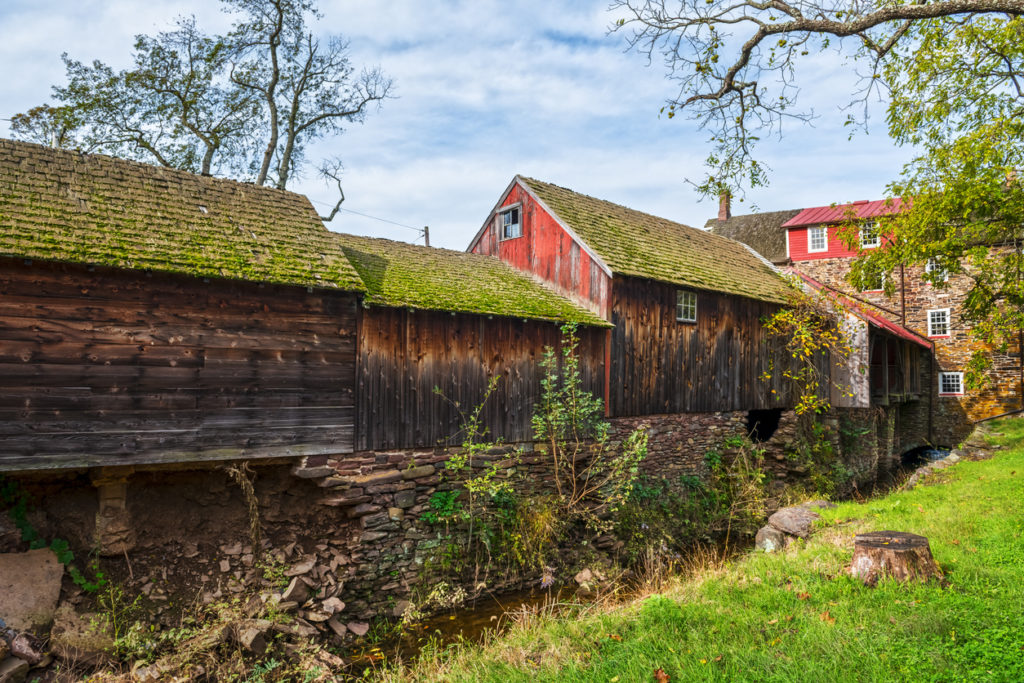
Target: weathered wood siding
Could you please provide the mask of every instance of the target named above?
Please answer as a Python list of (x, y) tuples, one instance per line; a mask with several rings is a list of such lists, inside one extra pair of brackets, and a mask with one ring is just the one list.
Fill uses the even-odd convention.
[(299, 287), (271, 286), (136, 272), (0, 259), (0, 470), (139, 464), (352, 451), (354, 436), (356, 295), (344, 292), (311, 292)]
[[(375, 306), (364, 310), (360, 319), (357, 422), (358, 426), (357, 447), (361, 450), (425, 447), (462, 442), (460, 410), (467, 414), (483, 400), (490, 376), (500, 377), (496, 390), (484, 407), (483, 421), (490, 431), (489, 438), (512, 442), (532, 439), (531, 412), (540, 395), (540, 366), (545, 346), (558, 347), (562, 335), (556, 323), (486, 316), (391, 308)], [(583, 328), (579, 329), (584, 388), (599, 396), (603, 396), (605, 329)], [(444, 396), (434, 393), (437, 386)]]
[(779, 397), (785, 394), (784, 383), (777, 377), (771, 386), (759, 378), (769, 365), (772, 354), (762, 330), (761, 319), (775, 309), (774, 305), (746, 298), (698, 290), (698, 311), (696, 324), (676, 321), (676, 286), (634, 278), (616, 277), (612, 293), (612, 321), (615, 325), (611, 354), (611, 412), (615, 417), (683, 412), (726, 411), (790, 407), (787, 400), (776, 400), (771, 392), (774, 387)]
[(517, 204), (521, 205), (522, 236), (501, 241), (496, 221), (492, 219), (473, 248), (472, 252), (496, 256), (521, 271), (532, 273), (561, 293), (607, 319), (611, 279), (574, 237), (570, 234), (516, 182), (502, 200), (499, 209)]

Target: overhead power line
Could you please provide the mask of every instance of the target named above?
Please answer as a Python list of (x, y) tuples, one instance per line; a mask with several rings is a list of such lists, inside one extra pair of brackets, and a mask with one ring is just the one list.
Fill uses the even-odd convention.
[[(340, 211), (352, 214), (404, 228), (416, 231), (425, 241), (425, 245), (429, 247), (429, 225), (422, 228), (418, 228), (387, 219), (348, 209), (342, 207), (338, 207)], [(315, 203), (332, 208), (330, 204), (316, 200), (310, 200)]]

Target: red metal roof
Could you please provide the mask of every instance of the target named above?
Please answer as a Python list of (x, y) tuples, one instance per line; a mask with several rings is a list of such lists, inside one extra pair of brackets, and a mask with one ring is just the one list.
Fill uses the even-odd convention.
[(867, 323), (890, 333), (898, 337), (917, 344), (928, 349), (933, 349), (933, 343), (899, 324), (893, 322), (877, 311), (873, 310), (867, 305), (854, 300), (835, 291), (803, 273), (794, 269), (788, 270), (797, 275), (813, 288), (819, 291), (823, 291), (838, 305)]
[(784, 228), (798, 227), (810, 225), (838, 223), (854, 219), (861, 219), (895, 214), (903, 210), (904, 202), (899, 198), (888, 200), (863, 201), (840, 205), (834, 205), (804, 209), (790, 220), (783, 224)]

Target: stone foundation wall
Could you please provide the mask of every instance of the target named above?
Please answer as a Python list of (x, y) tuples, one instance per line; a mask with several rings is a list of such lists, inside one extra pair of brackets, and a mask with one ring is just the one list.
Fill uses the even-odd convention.
[[(459, 532), (423, 520), (436, 494), (460, 488), (447, 477), (444, 465), (453, 453), (433, 448), (307, 457), (300, 462), (254, 463), (251, 469), (266, 553), (284, 581), (302, 575), (318, 590), (318, 600), (336, 597), (346, 604), (341, 619), (363, 622), (376, 618), (400, 616), (410, 599), (417, 600), (443, 579), (459, 585), (469, 593), (513, 589), (538, 576), (484, 570), (474, 575), (444, 575), (443, 553), (457, 548)], [(122, 504), (134, 534), (117, 536), (116, 551), (105, 562), (105, 570), (129, 592), (142, 594), (170, 618), (176, 604), (196, 596), (207, 602), (227, 597), (260, 580), (257, 554), (250, 545), (248, 504), (239, 487), (222, 467), (212, 467), (188, 471), (152, 470), (120, 473), (127, 483)], [(741, 412), (651, 416), (613, 420), (613, 433), (621, 437), (640, 425), (649, 429), (649, 454), (642, 467), (646, 474), (677, 480), (681, 475), (707, 476), (706, 452), (722, 449), (726, 438), (748, 436), (748, 414)], [(82, 558), (94, 544), (98, 515), (109, 491), (84, 474), (19, 479), (32, 498), (31, 522), (45, 538), (67, 538)], [(543, 443), (498, 447), (475, 457), (474, 469), (497, 465), (497, 479), (509, 481), (522, 499), (553, 488), (549, 457)], [(758, 446), (765, 449), (765, 464), (775, 490), (806, 475), (799, 461), (793, 457), (797, 435), (797, 417), (789, 410), (782, 413), (774, 433)], [(893, 446), (892, 425), (887, 422), (884, 438), (850, 456), (862, 475), (878, 465), (882, 451)], [(308, 612), (298, 612), (316, 628), (325, 629), (315, 605)], [(614, 537), (592, 539), (593, 553), (612, 549)], [(878, 416), (864, 410), (859, 419), (878, 433)], [(556, 568), (556, 576), (563, 581), (579, 569), (568, 565)], [(839, 447), (839, 417), (832, 416), (833, 434)]]

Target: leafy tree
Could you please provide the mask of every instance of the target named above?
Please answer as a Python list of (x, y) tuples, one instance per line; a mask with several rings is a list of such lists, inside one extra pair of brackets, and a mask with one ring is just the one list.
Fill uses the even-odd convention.
[[(378, 69), (356, 70), (348, 57), (348, 44), (338, 36), (317, 39), (308, 23), (320, 17), (312, 0), (221, 0), (238, 19), (226, 35), (206, 35), (192, 18), (178, 19), (174, 30), (136, 38), (132, 67), (118, 71), (99, 61), (88, 64), (64, 56), (68, 84), (53, 88), (57, 106), (42, 105), (12, 118), (12, 131), (19, 139), (103, 152), (205, 174), (227, 174), (284, 189), (306, 166), (306, 145), (322, 137), (341, 133), (345, 124), (363, 121), (367, 112), (388, 97), (393, 83)], [(333, 219), (344, 199), (340, 182), (341, 162), (330, 159), (321, 162), (320, 173), (338, 183), (339, 200), (325, 221)]]
[[(1024, 221), (1024, 202), (1020, 174), (1024, 160), (1024, 0), (940, 0), (928, 3), (790, 1), (654, 0), (621, 0), (613, 6), (624, 13), (615, 30), (631, 30), (630, 44), (652, 56), (661, 54), (681, 90), (666, 106), (669, 117), (684, 113), (710, 131), (713, 145), (708, 173), (696, 186), (707, 195), (742, 184), (755, 186), (767, 183), (767, 169), (757, 160), (753, 149), (764, 132), (780, 132), (785, 119), (809, 120), (814, 114), (797, 107), (798, 66), (813, 54), (836, 46), (862, 74), (862, 86), (851, 94), (848, 124), (866, 125), (869, 96), (876, 92), (887, 98), (886, 115), (890, 137), (898, 144), (915, 146), (919, 152), (887, 190), (891, 196), (909, 199), (911, 207), (880, 226), (888, 236), (886, 248), (864, 252), (852, 270), (851, 283), (862, 286), (905, 265), (932, 262), (939, 266), (928, 276), (936, 286), (944, 286), (943, 270), (968, 276), (971, 284), (961, 313), (979, 344), (1005, 351), (1020, 342), (1024, 329), (1024, 282), (1021, 277), (1021, 226)], [(967, 371), (968, 385), (979, 386), (992, 357), (980, 346)], [(859, 248), (853, 224), (846, 232), (847, 243)]]

